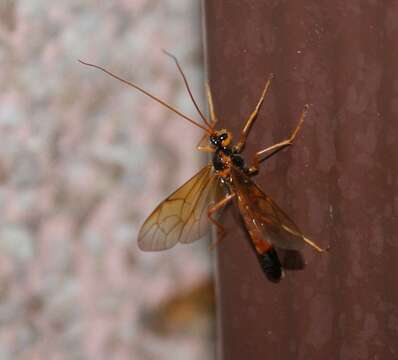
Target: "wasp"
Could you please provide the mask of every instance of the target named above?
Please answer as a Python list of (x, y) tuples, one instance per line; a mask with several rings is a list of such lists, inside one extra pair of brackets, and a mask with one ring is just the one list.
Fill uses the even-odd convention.
[(99, 69), (114, 78), (138, 90), (169, 109), (187, 121), (203, 130), (204, 134), (197, 146), (197, 150), (212, 154), (211, 162), (157, 206), (142, 225), (138, 235), (138, 247), (144, 251), (158, 251), (170, 248), (178, 243), (187, 244), (204, 237), (209, 231), (212, 224), (218, 229), (218, 243), (226, 236), (226, 230), (216, 217), (217, 213), (228, 204), (232, 202), (237, 206), (258, 257), (261, 267), (270, 281), (277, 282), (281, 279), (283, 272), (277, 249), (299, 251), (305, 243), (319, 252), (326, 251), (303, 234), (299, 228), (289, 217), (251, 178), (259, 172), (260, 162), (284, 148), (293, 144), (302, 126), (309, 107), (305, 105), (296, 127), (289, 138), (258, 151), (250, 165), (246, 165), (245, 161), (241, 154), (245, 146), (249, 133), (263, 103), (274, 75), (269, 76), (254, 110), (246, 120), (240, 134), (238, 141), (234, 144), (231, 132), (227, 128), (216, 129), (217, 119), (214, 108), (210, 87), (206, 83), (206, 92), (210, 116), (210, 120), (202, 113), (194, 98), (185, 75), (176, 57), (166, 52), (174, 61), (181, 75), (189, 95), (203, 123), (199, 123), (137, 85), (118, 76), (103, 67), (78, 60), (83, 64)]

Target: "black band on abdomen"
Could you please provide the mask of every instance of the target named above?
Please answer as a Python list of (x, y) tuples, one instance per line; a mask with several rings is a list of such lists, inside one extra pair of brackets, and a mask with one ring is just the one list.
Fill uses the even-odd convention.
[(274, 248), (272, 248), (264, 254), (260, 255), (258, 254), (259, 261), (262, 268), (265, 274), (269, 280), (273, 282), (277, 282), (281, 279), (282, 273), (282, 267), (278, 256), (277, 253)]

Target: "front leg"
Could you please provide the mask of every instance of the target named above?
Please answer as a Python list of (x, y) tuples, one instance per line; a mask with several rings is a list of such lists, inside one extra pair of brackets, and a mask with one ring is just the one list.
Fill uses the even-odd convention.
[[(210, 120), (211, 129), (213, 129), (218, 120), (215, 114), (211, 91), (209, 84), (206, 82), (205, 86), (207, 98), (208, 100), (208, 105), (210, 113), (211, 121)], [(204, 134), (200, 140), (196, 147), (198, 151), (205, 152), (213, 153), (216, 152), (214, 148), (208, 145), (208, 134)]]
[[(258, 172), (260, 162), (276, 153), (278, 151), (287, 146), (292, 145), (296, 138), (301, 128), (309, 108), (308, 104), (305, 105), (300, 118), (299, 122), (297, 126), (289, 138), (285, 140), (264, 149), (256, 153), (253, 162), (253, 166), (249, 167), (247, 171), (250, 176)], [(263, 155), (270, 151), (274, 151), (266, 157), (263, 157)]]
[(270, 74), (270, 75), (267, 82), (266, 83), (260, 98), (254, 110), (247, 120), (241, 132), (239, 141), (234, 147), (235, 152), (237, 153), (241, 153), (245, 145), (247, 137), (250, 131), (252, 123), (253, 123), (256, 118), (259, 111), (263, 102), (274, 74)]
[(214, 153), (215, 151), (215, 149), (207, 144), (209, 143), (208, 139), (208, 134), (204, 134), (201, 138), (196, 146), (196, 148), (198, 151), (210, 153)]
[(211, 124), (211, 128), (213, 129), (218, 120), (218, 119), (215, 113), (213, 100), (211, 90), (209, 85), (207, 81), (205, 84), (205, 86), (206, 94), (208, 102), (209, 112), (210, 110)]

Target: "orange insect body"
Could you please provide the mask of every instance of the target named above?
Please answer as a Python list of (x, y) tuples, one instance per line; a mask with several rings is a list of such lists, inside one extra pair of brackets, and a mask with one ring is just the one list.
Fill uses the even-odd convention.
[[(212, 162), (201, 170), (165, 200), (161, 202), (143, 224), (138, 235), (138, 245), (142, 251), (157, 251), (170, 248), (177, 243), (191, 243), (207, 234), (212, 223), (219, 229), (219, 241), (225, 236), (225, 228), (212, 216), (234, 199), (241, 214), (264, 272), (271, 281), (279, 281), (282, 275), (282, 267), (276, 249), (291, 250), (300, 250), (305, 242), (320, 252), (325, 251), (304, 235), (295, 224), (250, 178), (259, 171), (259, 163), (281, 149), (293, 143), (303, 123), (308, 106), (304, 108), (298, 125), (289, 138), (257, 152), (251, 166), (247, 166), (240, 155), (245, 145), (248, 134), (262, 104), (271, 81), (272, 75), (267, 81), (257, 106), (247, 120), (241, 132), (239, 141), (233, 146), (231, 133), (227, 129), (214, 130), (217, 119), (215, 115), (210, 89), (206, 87), (211, 117), (211, 122), (202, 114), (193, 97), (184, 74), (175, 56), (165, 53), (173, 58), (182, 76), (189, 94), (197, 110), (205, 125), (202, 125), (186, 116), (171, 106), (132, 83), (120, 78), (102, 67), (82, 62), (83, 64), (95, 67), (142, 92), (184, 118), (194, 125), (203, 129), (206, 133), (198, 145), (198, 150), (213, 154)], [(207, 137), (208, 141), (206, 145), (201, 145)]]

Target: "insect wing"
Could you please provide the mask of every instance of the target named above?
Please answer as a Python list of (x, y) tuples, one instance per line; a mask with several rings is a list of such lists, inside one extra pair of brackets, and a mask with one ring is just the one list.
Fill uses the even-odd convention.
[(157, 251), (170, 248), (178, 242), (185, 243), (189, 243), (199, 239), (207, 233), (210, 227), (210, 223), (207, 217), (207, 210), (210, 204), (221, 194), (218, 178), (214, 173), (212, 166), (208, 165), (201, 170), (171, 195), (161, 203), (158, 206), (147, 219), (141, 228), (138, 237), (138, 244), (140, 249), (146, 251)]
[(300, 250), (305, 243), (304, 236), (296, 225), (275, 203), (270, 197), (263, 193), (257, 185), (246, 175), (240, 170), (235, 168), (231, 168), (231, 173), (233, 185), (237, 194), (238, 201), (248, 204), (247, 214), (252, 217), (252, 221), (262, 233), (265, 239), (269, 241), (277, 248), (289, 250)]

